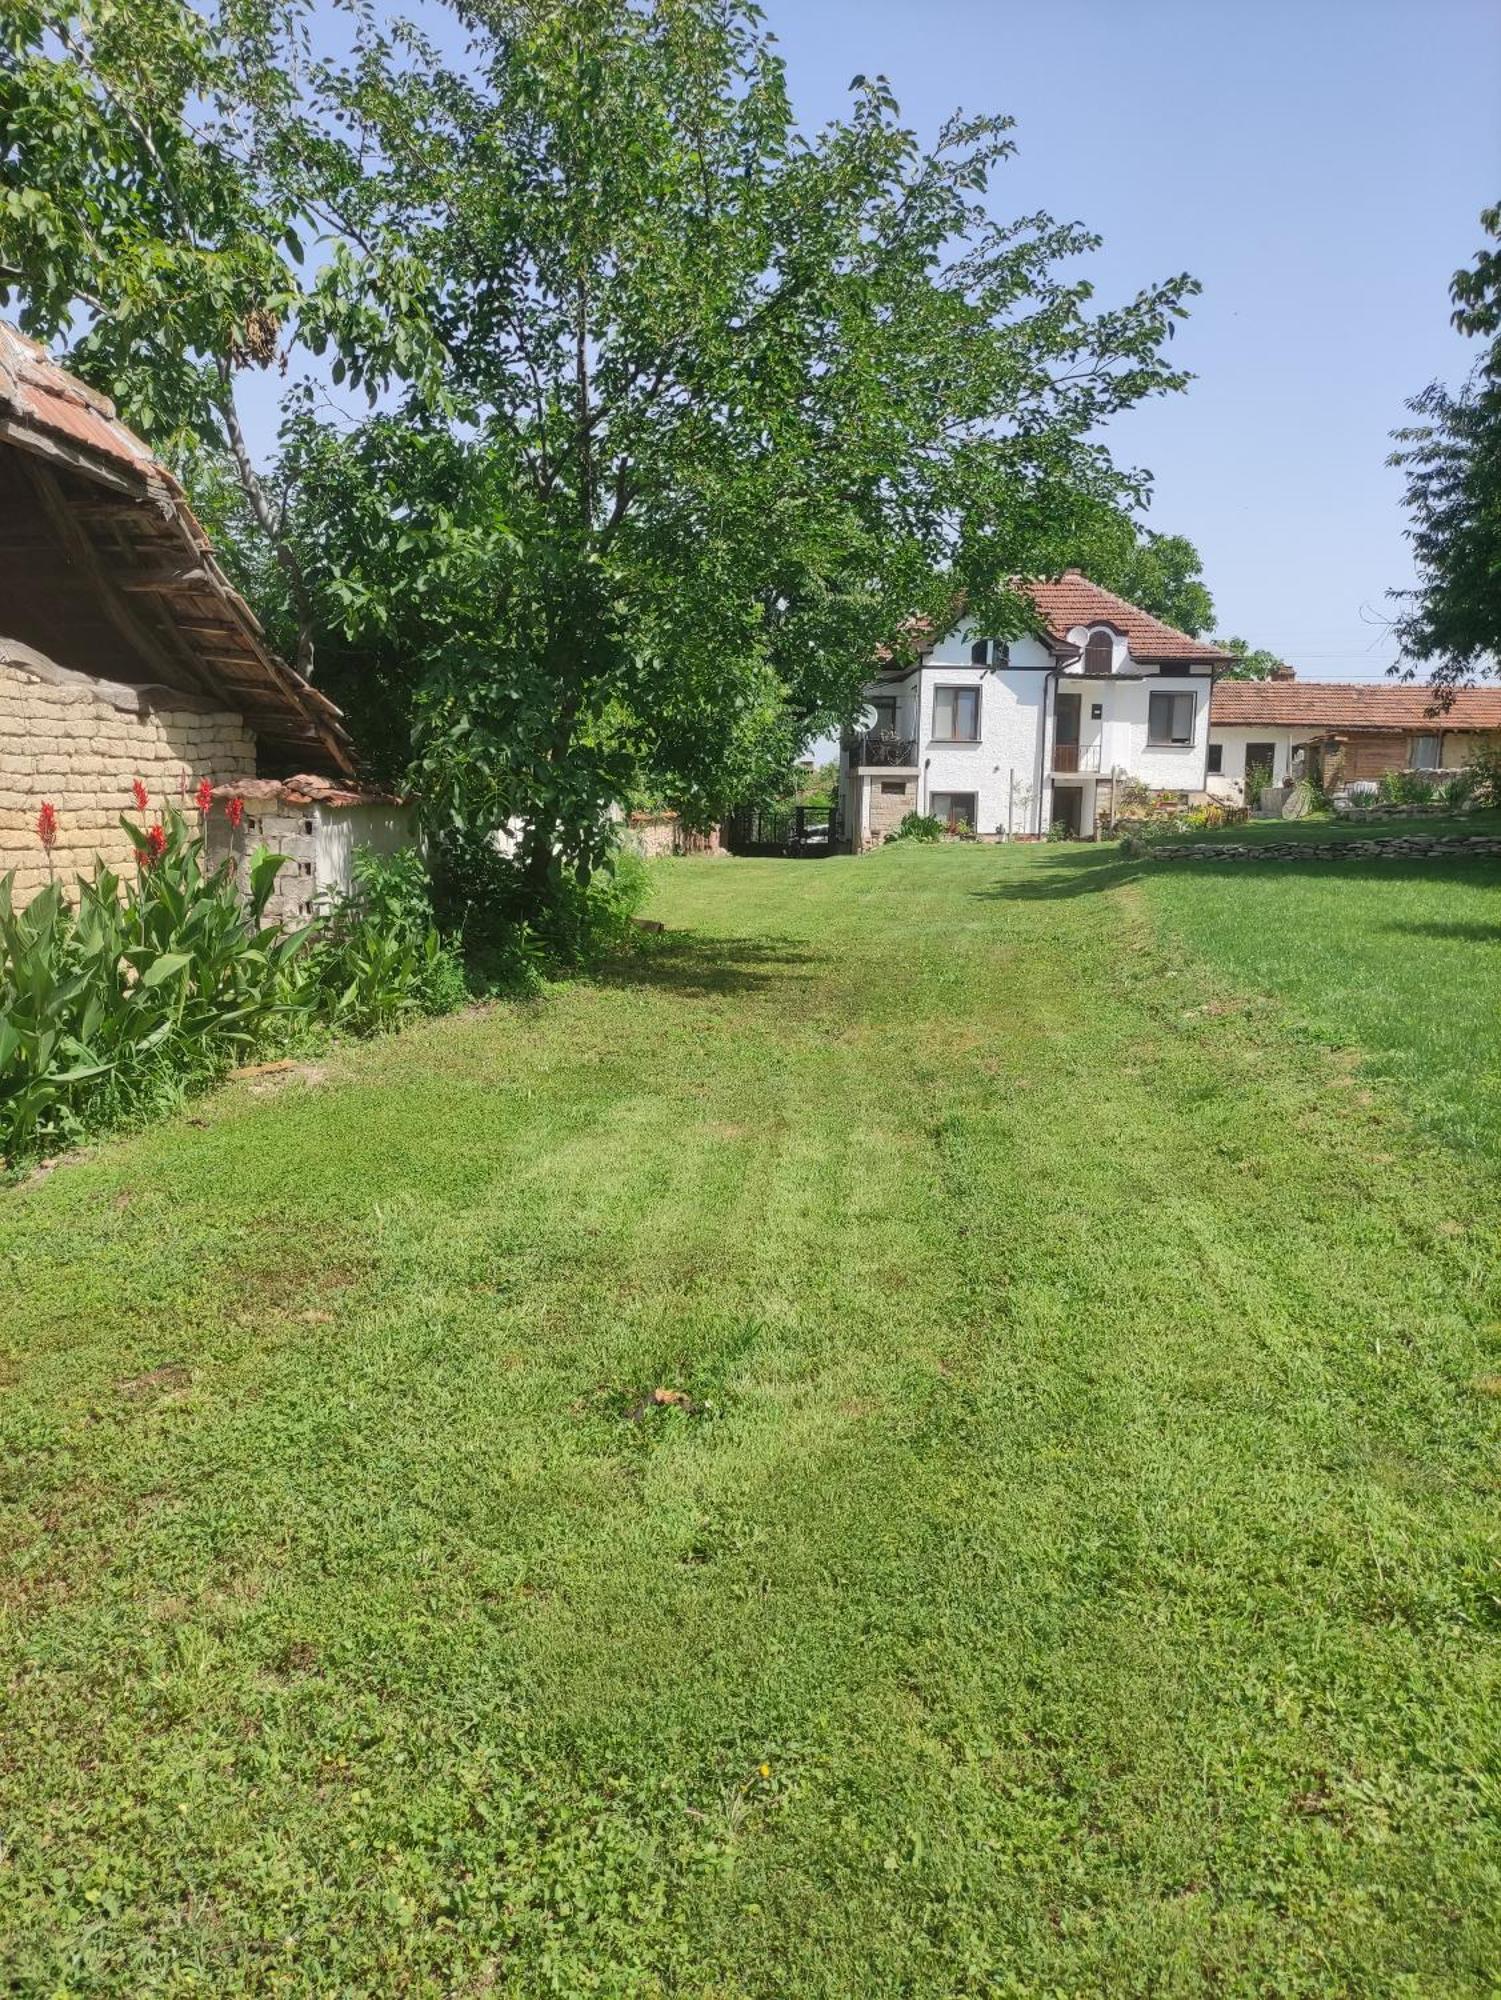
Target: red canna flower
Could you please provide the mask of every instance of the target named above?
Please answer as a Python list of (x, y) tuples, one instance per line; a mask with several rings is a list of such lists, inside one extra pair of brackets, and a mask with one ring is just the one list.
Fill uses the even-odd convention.
[(226, 807), (226, 813), (232, 829), (239, 829), (244, 813), (244, 800), (237, 796), (229, 800)]
[(168, 836), (164, 826), (158, 823), (149, 828), (147, 835), (147, 848), (141, 857), (142, 866), (148, 868), (155, 866), (165, 854), (168, 843)]
[(44, 849), (50, 853), (56, 841), (58, 829), (57, 813), (54, 805), (50, 802), (43, 802), (38, 815), (36, 828), (38, 838)]
[(212, 781), (205, 777), (199, 783), (196, 794), (197, 809), (201, 815), (207, 816), (211, 811), (213, 795)]
[(147, 809), (149, 802), (149, 795), (143, 782), (138, 778), (133, 781), (132, 790), (137, 808), (144, 814)]

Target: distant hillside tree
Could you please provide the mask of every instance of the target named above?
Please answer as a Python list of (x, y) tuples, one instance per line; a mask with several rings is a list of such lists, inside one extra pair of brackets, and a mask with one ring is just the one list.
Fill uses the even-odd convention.
[[(1398, 448), (1389, 460), (1405, 474), (1405, 497), (1419, 582), (1414, 592), (1392, 594), (1401, 608), (1394, 628), (1408, 663), (1392, 670), (1410, 680), (1419, 671), (1439, 689), (1458, 687), (1483, 674), (1495, 674), (1501, 661), (1501, 248), (1486, 247), (1452, 280), (1453, 323), (1470, 336), (1491, 338), (1464, 385), (1455, 393), (1436, 381), (1407, 405), (1419, 422), (1394, 433)], [(1501, 206), (1485, 210), (1481, 222), (1492, 238), (1501, 239)]]
[(1248, 641), (1238, 636), (1217, 637), (1213, 642), (1235, 656), (1234, 665), (1221, 667), (1217, 670), (1220, 678), (1246, 680), (1295, 679), (1294, 670), (1271, 651), (1251, 647)]

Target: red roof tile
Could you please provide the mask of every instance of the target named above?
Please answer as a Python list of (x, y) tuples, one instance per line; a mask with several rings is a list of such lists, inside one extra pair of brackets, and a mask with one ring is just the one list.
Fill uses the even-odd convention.
[(1213, 665), (1231, 659), (1231, 655), (1207, 640), (1193, 638), (1089, 580), (1078, 570), (1067, 570), (1057, 581), (1033, 581), (1024, 585), (1053, 640), (1068, 644), (1068, 633), (1076, 627), (1105, 624), (1125, 634), (1133, 659), (1153, 664), (1177, 662)]
[(1448, 711), (1435, 708), (1435, 690), (1420, 684), (1379, 684), (1220, 680), (1214, 687), (1211, 708), (1212, 725), (1284, 725), (1332, 731), (1432, 731), (1436, 729), (1501, 729), (1501, 688), (1458, 690)]
[(42, 346), (0, 321), (0, 412), (19, 418), (24, 423), (77, 444), (140, 477), (144, 483), (166, 482), (148, 446), (117, 419), (112, 401), (60, 368)]
[[(0, 320), (0, 444), (41, 455), (71, 476), (107, 486), (119, 508), (134, 510), (146, 532), (131, 539), (132, 554), (117, 540), (98, 551), (102, 565), (118, 570), (134, 565), (176, 572), (149, 585), (165, 623), (179, 634), (180, 650), (192, 660), (194, 680), (220, 689), (225, 705), (242, 713), (258, 737), (296, 756), (314, 752), (345, 773), (353, 769), (352, 749), (336, 704), (268, 649), (258, 623), (221, 568), (175, 477), (155, 459), (148, 445), (119, 421), (110, 400), (61, 368), (44, 347)], [(200, 642), (205, 627), (214, 635), (211, 649)]]

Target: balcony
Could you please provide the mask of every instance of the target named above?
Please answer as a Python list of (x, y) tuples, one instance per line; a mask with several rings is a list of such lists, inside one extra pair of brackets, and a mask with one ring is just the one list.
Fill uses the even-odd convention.
[(849, 732), (844, 741), (854, 766), (886, 768), (916, 768), (917, 745), (915, 739), (904, 737), (891, 728), (877, 728), (864, 731)]
[(1100, 743), (1097, 741), (1083, 744), (1076, 742), (1054, 742), (1051, 768), (1054, 775), (1065, 775), (1098, 773), (1100, 769)]

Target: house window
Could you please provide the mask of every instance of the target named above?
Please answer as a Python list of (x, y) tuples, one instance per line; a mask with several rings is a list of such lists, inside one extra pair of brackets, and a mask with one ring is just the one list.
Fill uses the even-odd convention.
[(1223, 765), (1223, 745), (1219, 743), (1209, 743), (1207, 751), (1207, 772), (1211, 775), (1217, 775), (1222, 773)]
[(1436, 734), (1417, 734), (1410, 739), (1409, 754), (1409, 768), (1416, 770), (1434, 770), (1440, 767), (1440, 737)]
[(907, 788), (905, 781), (880, 781), (880, 790), (883, 796), (902, 796), (906, 794)]
[(988, 665), (989, 642), (983, 638), (973, 642), (971, 649), (971, 664), (982, 667)]
[(976, 742), (979, 736), (980, 690), (976, 688), (940, 686), (935, 689), (934, 702), (933, 735), (936, 740), (960, 742)]
[(1149, 696), (1148, 743), (1155, 746), (1185, 746), (1192, 744), (1195, 718), (1195, 696), (1190, 692), (1153, 691)]
[(952, 831), (974, 831), (976, 819), (976, 795), (947, 792), (935, 792), (930, 795), (929, 811)]
[(1114, 637), (1107, 631), (1094, 631), (1090, 636), (1086, 645), (1084, 657), (1084, 672), (1093, 675), (1108, 675), (1113, 671)]

